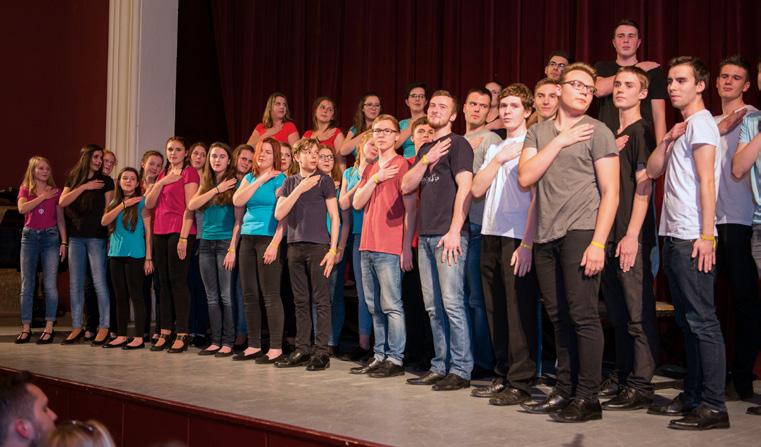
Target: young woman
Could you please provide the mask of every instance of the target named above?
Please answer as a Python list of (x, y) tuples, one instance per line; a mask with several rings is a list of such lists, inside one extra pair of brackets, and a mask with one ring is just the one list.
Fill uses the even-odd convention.
[(164, 161), (164, 157), (160, 152), (153, 150), (148, 150), (143, 155), (140, 164), (139, 178), (141, 179), (141, 183), (140, 187), (142, 194), (146, 194), (155, 183), (160, 173)]
[(102, 171), (103, 175), (107, 176), (111, 176), (112, 173), (118, 164), (118, 162), (114, 152), (108, 149), (104, 149)]
[(410, 158), (415, 156), (415, 151), (414, 144), (411, 137), (411, 125), (417, 120), (426, 116), (427, 94), (427, 87), (426, 83), (416, 82), (408, 85), (405, 97), (405, 103), (408, 107), (410, 112), (410, 118), (399, 121), (401, 132), (398, 140), (396, 144), (398, 150), (401, 146), (401, 153), (406, 158)]
[[(138, 171), (130, 167), (125, 167), (119, 172), (114, 198), (101, 218), (101, 225), (109, 227), (111, 234), (109, 248), (110, 270), (116, 296), (117, 336), (102, 347), (107, 348), (139, 349), (144, 347), (142, 326), (145, 321), (145, 311), (143, 289), (144, 278), (153, 272), (151, 253), (151, 239), (150, 212), (145, 209), (145, 204), (139, 188), (140, 181)], [(134, 309), (135, 319), (135, 336), (130, 340), (126, 337), (130, 311), (130, 298)]]
[(197, 142), (190, 146), (189, 153), (189, 158), (190, 164), (198, 173), (200, 177), (203, 172), (207, 156), (208, 151), (208, 147), (205, 143), (201, 142)]
[[(331, 320), (332, 324), (330, 337), (328, 342), (330, 354), (334, 356), (338, 354), (341, 333), (345, 317), (344, 288), (344, 280), (346, 265), (343, 258), (351, 227), (350, 210), (341, 210), (339, 223), (340, 233), (334, 267), (329, 278), (329, 288), (331, 299)], [(318, 169), (322, 174), (330, 176), (334, 183), (337, 196), (340, 190), (342, 175), (336, 159), (334, 150), (321, 144), (319, 151), (318, 160)], [(329, 232), (331, 227), (331, 219), (328, 215), (327, 226)], [(313, 306), (313, 315), (316, 320), (316, 306)]]
[[(312, 109), (312, 114), (313, 128), (304, 132), (304, 138), (316, 138), (321, 144), (336, 150), (343, 144), (344, 138), (343, 134), (337, 126), (337, 108), (335, 103), (331, 98), (323, 96), (316, 99), (313, 104)], [(342, 171), (345, 169), (346, 165), (344, 158), (340, 156), (339, 165)]]
[[(242, 239), (240, 248), (241, 272), (244, 307), (247, 319), (249, 345), (247, 349), (233, 359), (240, 360), (256, 359), (256, 362), (268, 364), (283, 360), (282, 341), (284, 322), (283, 305), (280, 292), (281, 272), (281, 261), (278, 255), (278, 249), (285, 231), (285, 220), (279, 223), (274, 217), (276, 201), (276, 193), (285, 181), (286, 177), (281, 171), (281, 162), (280, 145), (273, 137), (258, 141), (254, 159), (253, 172), (247, 174), (233, 197), (233, 203), (237, 206), (245, 206), (242, 229)], [(264, 357), (261, 344), (261, 331), (262, 323), (260, 294), (265, 306), (270, 337), (269, 349)]]
[[(200, 179), (196, 170), (188, 164), (188, 153), (182, 137), (170, 137), (166, 145), (166, 165), (154, 186), (146, 197), (145, 206), (149, 209), (155, 209), (153, 223), (153, 247), (154, 265), (159, 273), (161, 296), (161, 334), (151, 350), (156, 351), (166, 350), (174, 323), (177, 336), (169, 352), (181, 352), (187, 349), (189, 340), (188, 326), (189, 308), (189, 292), (187, 282), (189, 262), (188, 253), (194, 253), (196, 229), (192, 211), (187, 210), (187, 203), (197, 192)], [(176, 321), (172, 318), (176, 312)]]
[(373, 122), (381, 112), (381, 102), (379, 96), (373, 93), (366, 93), (360, 99), (353, 121), (353, 125), (349, 131), (342, 145), (337, 147), (340, 156), (347, 156), (355, 152), (355, 148), (359, 142), (359, 137), (362, 133), (371, 128)]
[(281, 165), (281, 171), (287, 175), (291, 175), (291, 173), (289, 172), (294, 164), (293, 161), (292, 150), (291, 146), (287, 143), (280, 143)]
[[(144, 336), (148, 336), (152, 333), (152, 341), (158, 339), (160, 327), (160, 317), (159, 304), (160, 300), (159, 281), (157, 273), (155, 269), (150, 275), (146, 275), (144, 281), (143, 295), (145, 300), (145, 313)], [(149, 150), (144, 153), (140, 163), (139, 177), (141, 180), (140, 190), (143, 195), (147, 195), (155, 183), (161, 171), (164, 160), (163, 156), (160, 152), (153, 150)], [(154, 333), (151, 332), (151, 312), (153, 308), (151, 294), (151, 290), (154, 291), (156, 299), (156, 327)], [(136, 327), (140, 324), (136, 321)]]
[(361, 360), (372, 355), (370, 340), (372, 333), (372, 319), (365, 301), (362, 279), (361, 263), (359, 249), (363, 219), (363, 210), (358, 211), (352, 208), (352, 200), (363, 174), (370, 164), (375, 162), (379, 155), (370, 131), (366, 131), (360, 137), (358, 157), (354, 165), (344, 172), (342, 185), (339, 197), (339, 206), (342, 211), (351, 211), (351, 234), (348, 244), (352, 249), (350, 254), (358, 298), (358, 312), (359, 346), (355, 351), (347, 353), (342, 359), (353, 361)]
[(232, 305), (232, 271), (235, 264), (237, 243), (243, 209), (233, 207), (232, 200), (237, 182), (230, 147), (223, 143), (215, 142), (210, 148), (199, 189), (188, 205), (189, 210), (203, 209), (205, 215), (204, 224), (201, 234), (199, 253), (201, 272), (208, 303), (208, 310), (212, 333), (211, 344), (198, 354), (226, 357), (231, 355), (235, 330), (234, 325)]
[(254, 147), (259, 140), (271, 137), (275, 139), (279, 142), (285, 142), (293, 145), (299, 138), (298, 131), (290, 115), (288, 105), (288, 101), (285, 95), (279, 92), (275, 92), (270, 95), (267, 101), (261, 122), (255, 128), (247, 142), (250, 146)]
[(490, 92), (491, 96), (490, 107), (487, 113), (486, 124), (488, 129), (500, 129), (504, 127), (499, 115), (498, 105), (499, 101), (498, 98), (504, 86), (497, 81), (493, 80), (486, 83), (485, 88)]
[(20, 264), (21, 268), (21, 293), (20, 297), (22, 330), (14, 342), (18, 344), (30, 342), (31, 336), (32, 306), (36, 279), (37, 265), (41, 262), (45, 297), (45, 329), (37, 341), (38, 344), (48, 344), (53, 341), (58, 299), (57, 278), (59, 258), (62, 262), (66, 255), (67, 242), (63, 211), (58, 205), (61, 192), (55, 185), (49, 160), (40, 156), (35, 156), (30, 159), (20, 188), (17, 205), (20, 213), (24, 215), (24, 227), (22, 231)]
[(107, 203), (111, 202), (114, 186), (112, 178), (102, 175), (103, 149), (99, 146), (91, 144), (83, 147), (80, 152), (80, 158), (69, 174), (68, 179), (59, 199), (59, 206), (65, 209), (66, 225), (69, 236), (69, 265), (71, 310), (72, 316), (72, 331), (63, 343), (70, 344), (79, 340), (84, 333), (82, 326), (82, 312), (84, 300), (84, 281), (87, 269), (85, 262), (89, 262), (97, 297), (99, 316), (98, 331), (93, 343), (99, 345), (106, 343), (110, 321), (110, 301), (106, 275), (107, 264), (106, 255), (107, 229), (101, 225), (100, 220)]

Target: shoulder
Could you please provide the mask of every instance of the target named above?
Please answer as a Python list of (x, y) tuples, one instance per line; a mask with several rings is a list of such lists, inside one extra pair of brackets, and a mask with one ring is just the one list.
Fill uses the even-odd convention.
[(244, 176), (243, 180), (244, 180), (249, 183), (251, 183), (254, 181), (254, 177), (252, 172), (250, 172)]
[(200, 177), (196, 169), (189, 165), (184, 168), (182, 172), (182, 176), (186, 183), (200, 183)]
[(608, 134), (613, 139), (613, 133), (607, 125), (601, 121), (591, 117), (587, 115), (582, 119), (584, 124), (592, 124), (594, 127), (594, 133), (607, 136)]
[(289, 134), (293, 132), (296, 132), (297, 130), (295, 123), (292, 121), (286, 121), (283, 126), (283, 130), (288, 132)]
[(260, 123), (255, 127), (255, 131), (261, 134), (265, 133), (266, 130), (263, 124), (264, 123)]

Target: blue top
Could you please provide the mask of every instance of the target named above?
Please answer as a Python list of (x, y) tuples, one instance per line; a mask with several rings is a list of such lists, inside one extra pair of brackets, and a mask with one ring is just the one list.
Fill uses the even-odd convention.
[(230, 205), (210, 205), (204, 209), (203, 226), (201, 239), (208, 240), (230, 240), (232, 237), (232, 233), (235, 222), (234, 208), (231, 203)]
[[(755, 204), (755, 208), (752, 222), (754, 225), (761, 224), (761, 156), (756, 159), (754, 164), (751, 168), (751, 187)], [(740, 131), (739, 143), (746, 144), (750, 142), (761, 130), (761, 111), (757, 111), (746, 115), (743, 120)]]
[[(408, 137), (401, 146), (403, 153), (403, 157), (408, 159), (416, 155), (414, 145), (412, 141), (411, 137)], [(399, 121), (400, 131), (407, 129), (411, 124), (410, 118)]]
[[(326, 216), (326, 223), (328, 235), (330, 235), (331, 231), (331, 221), (329, 211)], [(339, 236), (340, 234), (342, 224), (341, 219), (342, 221), (342, 213), (339, 205), (338, 215), (339, 213)], [(336, 188), (336, 197), (337, 203), (340, 198), (340, 188)]]
[[(346, 184), (346, 190), (348, 191), (358, 184), (361, 179), (357, 169), (352, 166), (346, 169), (343, 174)], [(357, 210), (352, 207), (352, 225), (351, 234), (356, 235), (360, 235), (361, 233), (363, 220), (364, 210)]]
[(146, 253), (145, 246), (145, 231), (142, 214), (145, 204), (145, 198), (137, 204), (138, 219), (134, 231), (130, 231), (124, 226), (123, 219), (124, 210), (116, 216), (114, 230), (110, 237), (110, 246), (108, 254), (109, 257), (128, 257), (140, 259), (145, 257)]
[[(260, 186), (250, 198), (246, 204), (246, 210), (243, 219), (241, 234), (245, 235), (274, 236), (278, 222), (274, 217), (274, 213), (277, 200), (276, 192), (282, 185), (286, 178), (285, 174), (281, 173)], [(252, 173), (248, 173), (244, 179), (250, 184), (256, 180)]]

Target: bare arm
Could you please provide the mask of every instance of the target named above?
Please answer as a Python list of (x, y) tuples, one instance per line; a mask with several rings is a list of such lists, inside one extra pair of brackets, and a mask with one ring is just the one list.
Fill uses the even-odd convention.
[(418, 189), (427, 168), (427, 164), (421, 161), (412, 166), (404, 176), (402, 180), (401, 189), (403, 195), (410, 194)]
[(410, 125), (406, 128), (405, 129), (400, 131), (398, 140), (395, 144), (395, 149), (397, 149), (402, 146), (411, 135), (411, 127), (412, 123), (410, 123)]
[(347, 177), (343, 177), (338, 202), (340, 210), (342, 211), (350, 209), (352, 204), (352, 198), (357, 190), (359, 183), (355, 184), (353, 188), (347, 190), (347, 184), (348, 180)]
[(487, 192), (498, 173), (502, 165), (502, 164), (495, 156), (486, 166), (475, 175), (472, 184), (471, 193), (473, 197), (478, 198), (483, 197)]
[(651, 99), (651, 107), (653, 120), (654, 130), (656, 141), (661, 141), (665, 135), (667, 130), (666, 123), (666, 107), (664, 99)]
[(48, 199), (54, 196), (58, 189), (52, 189), (48, 192), (43, 193), (32, 199), (28, 199), (24, 197), (19, 197), (17, 203), (18, 212), (24, 215), (28, 213), (43, 202)]
[(403, 271), (409, 271), (413, 269), (412, 245), (412, 241), (414, 237), (415, 224), (417, 216), (417, 207), (418, 199), (416, 194), (403, 195), (403, 200), (405, 211), (403, 226), (403, 236), (402, 255), (400, 259), (401, 267)]
[(693, 154), (699, 185), (699, 198), (701, 206), (701, 237), (695, 241), (692, 253), (693, 258), (698, 257), (698, 270), (706, 272), (711, 270), (715, 262), (715, 240), (705, 240), (704, 237), (713, 238), (715, 227), (716, 188), (714, 174), (714, 165), (716, 154), (716, 147), (708, 144), (693, 146)]
[(595, 87), (596, 89), (595, 96), (599, 98), (610, 95), (613, 89), (613, 83), (615, 75), (607, 77), (598, 76), (595, 80)]
[(600, 193), (600, 201), (592, 241), (583, 254), (581, 264), (585, 269), (585, 276), (593, 276), (599, 273), (604, 266), (605, 254), (604, 244), (606, 243), (610, 230), (614, 221), (619, 199), (619, 161), (617, 155), (609, 155), (594, 161), (595, 173)]
[(340, 148), (336, 143), (336, 147), (339, 148), (339, 154), (343, 156), (349, 155), (353, 152), (355, 147), (359, 144), (360, 135), (355, 136), (353, 132), (349, 131)]
[(739, 179), (743, 178), (750, 170), (755, 163), (761, 151), (761, 133), (759, 133), (748, 143), (742, 143), (738, 144), (736, 152), (732, 159), (732, 174), (734, 178)]
[(638, 169), (636, 173), (636, 186), (629, 224), (625, 235), (618, 243), (616, 249), (616, 255), (619, 259), (620, 268), (624, 272), (628, 272), (630, 268), (634, 265), (639, 247), (639, 236), (648, 210), (653, 183), (651, 179), (647, 177), (645, 169)]

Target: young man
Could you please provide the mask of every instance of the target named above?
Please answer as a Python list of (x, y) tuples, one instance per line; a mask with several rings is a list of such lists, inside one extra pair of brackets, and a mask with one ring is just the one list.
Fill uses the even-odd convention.
[(655, 243), (654, 225), (654, 212), (650, 199), (653, 183), (646, 175), (647, 160), (655, 145), (651, 124), (643, 119), (640, 113), (640, 103), (648, 94), (648, 77), (644, 71), (634, 66), (621, 67), (613, 80), (613, 101), (619, 112), (619, 128), (616, 132), (619, 154), (620, 170), (619, 203), (613, 228), (607, 246), (605, 267), (602, 277), (602, 290), (610, 321), (615, 333), (616, 366), (619, 374), (618, 383), (623, 385), (613, 399), (602, 404), (603, 408), (609, 410), (633, 410), (647, 407), (652, 401), (654, 389), (651, 382), (655, 367), (655, 353), (658, 346), (652, 272), (650, 264), (650, 252)]
[(656, 141), (660, 141), (666, 132), (665, 103), (667, 96), (665, 85), (665, 79), (662, 69), (658, 63), (650, 61), (637, 61), (637, 51), (642, 42), (639, 25), (634, 21), (627, 19), (622, 19), (614, 29), (612, 43), (616, 53), (615, 61), (598, 62), (595, 66), (598, 75), (595, 85), (597, 89), (596, 95), (599, 99), (599, 110), (598, 119), (606, 124), (615, 133), (619, 127), (618, 118), (618, 112), (612, 100), (613, 80), (619, 68), (625, 66), (636, 66), (647, 72), (649, 80), (648, 96), (641, 103), (640, 109), (642, 117), (650, 122), (654, 129)]
[[(493, 354), (490, 340), (479, 267), (481, 239), (481, 226), (484, 209), (484, 201), (482, 197), (477, 199), (472, 198), (468, 217), (469, 223), (469, 232), (468, 251), (466, 259), (466, 290), (467, 306), (471, 336), (471, 346), (475, 365), (480, 375), (487, 374), (493, 369)], [(489, 91), (483, 88), (474, 88), (468, 92), (463, 109), (463, 114), (466, 124), (465, 138), (471, 144), (474, 154), (473, 170), (474, 176), (483, 164), (487, 149), (494, 144), (501, 142), (501, 138), (495, 133), (486, 128), (486, 115), (489, 109), (491, 96)]]
[(26, 371), (15, 375), (0, 379), (0, 445), (8, 447), (33, 446), (40, 445), (55, 428), (55, 423), (57, 416), (48, 406), (48, 399), (42, 390), (30, 382), (30, 376)]
[(542, 79), (535, 84), (533, 101), (535, 109), (527, 122), (527, 128), (538, 122), (554, 119), (557, 113), (558, 106), (557, 87), (557, 81), (548, 77)]
[[(293, 154), (299, 164), (299, 173), (287, 178), (278, 193), (275, 215), (276, 220), (287, 219), (288, 263), (294, 297), (297, 330), (296, 339), (296, 349), (285, 360), (275, 363), (276, 367), (283, 368), (307, 365), (307, 371), (325, 370), (330, 365), (328, 343), (331, 331), (331, 308), (329, 286), (329, 277), (336, 259), (340, 225), (331, 225), (330, 232), (326, 231), (325, 218), (328, 214), (331, 222), (339, 222), (339, 215), (334, 182), (330, 177), (317, 170), (319, 143), (318, 139), (303, 138), (293, 146)], [(310, 341), (312, 335), (311, 302), (316, 306), (316, 316), (313, 348)]]
[[(600, 275), (605, 259), (605, 247), (618, 205), (619, 179), (618, 152), (611, 131), (602, 123), (586, 115), (594, 94), (595, 69), (582, 62), (567, 66), (561, 76), (557, 92), (560, 99), (557, 118), (540, 123), (529, 129), (519, 163), (518, 180), (521, 188), (536, 187), (537, 230), (534, 240), (534, 260), (541, 293), (549, 316), (554, 325), (557, 356), (557, 385), (544, 401), (521, 404), (524, 411), (549, 415), (558, 422), (581, 422), (602, 418), (602, 411), (598, 400), (603, 349), (603, 334), (597, 309)], [(573, 326), (578, 346), (578, 385), (574, 388), (571, 377), (572, 362), (569, 339)]]
[[(736, 152), (732, 159), (732, 173), (735, 179), (744, 178), (750, 171), (750, 179), (753, 195), (754, 210), (752, 221), (752, 236), (751, 247), (752, 255), (756, 264), (757, 274), (761, 277), (761, 110), (746, 114), (740, 127), (739, 141)], [(761, 415), (761, 406), (753, 406), (746, 411), (750, 414)], [(761, 59), (757, 65), (758, 74), (757, 81), (759, 90), (761, 90)]]
[(544, 73), (546, 77), (554, 81), (558, 81), (562, 72), (566, 66), (573, 62), (572, 58), (565, 51), (557, 50), (552, 52), (544, 69)]
[(484, 87), (490, 94), (490, 103), (486, 118), (486, 127), (491, 130), (497, 131), (502, 129), (502, 123), (499, 118), (498, 105), (498, 97), (503, 87), (501, 83), (495, 80), (493, 80), (486, 83)]
[(401, 153), (404, 158), (415, 157), (415, 149), (414, 144), (411, 138), (411, 132), (410, 125), (418, 119), (425, 116), (425, 108), (428, 102), (426, 98), (427, 94), (427, 87), (425, 83), (419, 82), (414, 82), (407, 86), (405, 97), (405, 103), (410, 111), (410, 118), (399, 121), (399, 125), (401, 132), (395, 146), (401, 149)]
[(397, 120), (390, 115), (381, 115), (374, 121), (372, 132), (379, 155), (378, 161), (364, 172), (358, 190), (354, 195), (352, 204), (355, 209), (365, 209), (365, 217), (359, 250), (362, 264), (362, 283), (368, 308), (372, 316), (375, 340), (374, 359), (367, 365), (351, 371), (355, 373), (366, 373), (375, 378), (404, 375), (403, 358), (406, 338), (404, 309), (402, 305), (402, 271), (412, 270), (412, 240), (416, 216), (417, 198), (415, 194), (403, 196), (400, 188), (402, 178), (409, 168), (408, 162), (394, 151), (399, 130)]
[(499, 111), (507, 134), (507, 139), (489, 148), (481, 167), (473, 182), (472, 193), (476, 198), (486, 195), (482, 229), (480, 269), (492, 344), (494, 348), (496, 377), (490, 385), (473, 390), (471, 394), (476, 397), (489, 397), (492, 405), (515, 405), (531, 398), (530, 392), (536, 370), (535, 355), (535, 332), (537, 288), (536, 277), (531, 268), (532, 260), (531, 250), (535, 228), (535, 217), (531, 192), (520, 188), (517, 181), (518, 161), (526, 134), (526, 120), (532, 110), (532, 93), (524, 84), (511, 84), (500, 95)]
[(685, 121), (674, 126), (665, 136), (648, 160), (647, 173), (651, 179), (656, 179), (665, 173), (663, 205), (659, 233), (664, 236), (663, 263), (676, 313), (676, 320), (684, 333), (687, 364), (687, 376), (684, 382), (684, 391), (669, 403), (659, 406), (651, 406), (648, 412), (654, 414), (685, 417), (670, 421), (669, 428), (696, 430), (730, 427), (725, 404), (725, 376), (726, 366), (724, 341), (714, 305), (715, 223), (716, 186), (719, 182), (720, 170), (720, 134), (713, 118), (704, 106), (702, 95), (709, 78), (709, 71), (703, 62), (694, 57), (678, 57), (670, 62), (667, 84), (672, 105), (680, 111)]
[(467, 220), (472, 179), (473, 152), (469, 143), (461, 136), (452, 133), (451, 126), (457, 116), (457, 101), (448, 91), (440, 90), (432, 95), (428, 111), (429, 124), (435, 131), (434, 140), (421, 148), (416, 157), (416, 162), (402, 180), (402, 194), (408, 194), (420, 189), (418, 254), (421, 282), (425, 304), (430, 318), (434, 342), (435, 356), (432, 360), (430, 371), (422, 377), (408, 380), (409, 384), (432, 385), (434, 390), (454, 390), (468, 387), (473, 366), (464, 287), (465, 261), (468, 249)]
[(718, 239), (716, 252), (717, 272), (725, 272), (729, 285), (729, 290), (734, 302), (735, 332), (730, 335), (735, 341), (735, 355), (728, 372), (736, 392), (741, 399), (753, 398), (753, 370), (759, 347), (759, 338), (761, 334), (761, 304), (758, 299), (758, 278), (751, 250), (751, 241), (754, 206), (750, 182), (747, 175), (738, 180), (732, 176), (732, 159), (736, 151), (741, 129), (739, 125), (747, 112), (755, 112), (756, 108), (743, 102), (743, 95), (750, 87), (750, 64), (740, 56), (736, 55), (723, 60), (720, 65), (716, 85), (722, 105), (722, 114), (714, 117), (721, 134), (721, 173), (718, 186), (718, 195), (716, 210)]

